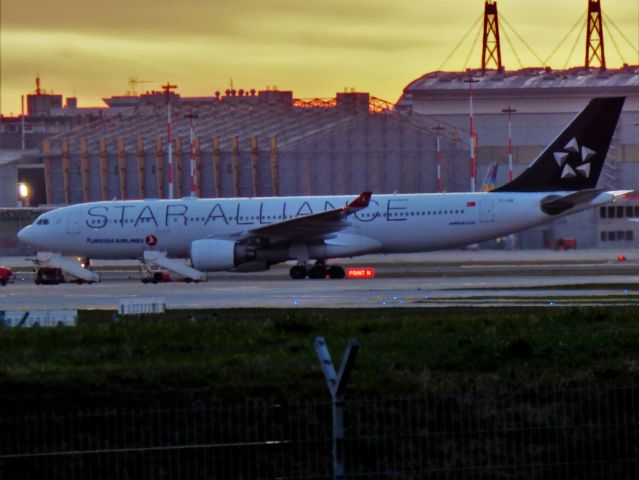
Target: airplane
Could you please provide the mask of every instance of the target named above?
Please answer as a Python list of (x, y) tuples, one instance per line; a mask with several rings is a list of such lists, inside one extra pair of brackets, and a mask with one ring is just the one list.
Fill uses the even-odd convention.
[(482, 192), (486, 192), (489, 191), (494, 190), (496, 184), (496, 180), (498, 168), (498, 164), (496, 161), (492, 161), (489, 165), (487, 169), (486, 174), (482, 182), (481, 189)]
[[(326, 260), (370, 254), (385, 254), (429, 251), (459, 247), (525, 230), (588, 209), (614, 202), (633, 190), (607, 191), (596, 187), (625, 97), (594, 98), (559, 134), (520, 175), (510, 182), (487, 192), (428, 194), (373, 194), (365, 191), (356, 197), (347, 195), (258, 198), (187, 198), (172, 200), (155, 199), (95, 202), (72, 205), (46, 212), (18, 233), (19, 240), (38, 249), (38, 258), (50, 265), (60, 265), (64, 254), (94, 259), (136, 259), (161, 266), (197, 281), (206, 279), (204, 272), (227, 271), (260, 271), (280, 262), (297, 261), (290, 271), (291, 278), (344, 278), (344, 269), (337, 265), (328, 266)], [(69, 272), (80, 277), (84, 269)], [(87, 279), (99, 280), (93, 272)], [(63, 268), (72, 269), (67, 262)]]

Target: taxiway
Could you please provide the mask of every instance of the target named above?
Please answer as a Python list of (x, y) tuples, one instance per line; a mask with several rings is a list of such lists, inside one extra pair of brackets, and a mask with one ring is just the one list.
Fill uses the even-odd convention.
[[(344, 263), (345, 265), (374, 266), (377, 278), (342, 280), (293, 280), (288, 277), (286, 264), (266, 272), (250, 274), (221, 273), (209, 275), (209, 281), (202, 283), (173, 282), (160, 284), (142, 284), (132, 262), (98, 265), (103, 281), (97, 284), (34, 285), (28, 266), (23, 259), (14, 259), (17, 281), (0, 289), (0, 309), (116, 309), (121, 300), (161, 298), (169, 309), (232, 308), (302, 308), (306, 307), (345, 308), (391, 307), (543, 305), (639, 305), (639, 255), (625, 251), (626, 261), (618, 261), (617, 252), (593, 250), (567, 252), (539, 251), (531, 252), (457, 251), (383, 257), (364, 257)], [(7, 259), (2, 259), (6, 265), (12, 262)]]

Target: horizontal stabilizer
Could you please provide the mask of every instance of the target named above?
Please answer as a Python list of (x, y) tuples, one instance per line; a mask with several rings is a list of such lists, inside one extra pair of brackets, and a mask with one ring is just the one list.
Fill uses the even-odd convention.
[(592, 204), (594, 200), (601, 196), (603, 197), (603, 203), (607, 203), (617, 198), (633, 192), (632, 190), (612, 191), (608, 191), (600, 189), (591, 189), (574, 192), (563, 196), (553, 195), (547, 197), (541, 201), (541, 210), (550, 215), (558, 215), (578, 205), (588, 204)]

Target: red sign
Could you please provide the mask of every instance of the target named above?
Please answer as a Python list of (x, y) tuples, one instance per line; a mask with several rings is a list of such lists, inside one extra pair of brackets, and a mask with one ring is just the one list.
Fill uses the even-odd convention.
[(356, 279), (369, 279), (375, 277), (375, 269), (370, 267), (355, 267), (353, 268), (346, 268), (346, 274), (347, 278)]
[(468, 201), (470, 202), (467, 202), (467, 207), (474, 207), (476, 206), (476, 202), (472, 201)]

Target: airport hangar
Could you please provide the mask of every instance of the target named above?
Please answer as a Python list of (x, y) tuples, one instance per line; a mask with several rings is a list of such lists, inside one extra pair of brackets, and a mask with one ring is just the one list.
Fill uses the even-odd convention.
[[(512, 109), (513, 175), (517, 176), (592, 97), (624, 95), (627, 99), (599, 186), (609, 189), (633, 189), (639, 185), (639, 66), (625, 66), (619, 69), (575, 69), (469, 70), (462, 72), (432, 72), (407, 85), (396, 106), (372, 97), (367, 93), (350, 91), (337, 94), (335, 99), (295, 99), (291, 90), (231, 90), (208, 97), (183, 97), (171, 91), (176, 197), (190, 195), (190, 135), (188, 115), (193, 114), (197, 193), (203, 197), (353, 194), (369, 189), (376, 193), (438, 192), (437, 163), (441, 163), (441, 189), (448, 192), (469, 191), (469, 78), (473, 78), (473, 104), (478, 163), (478, 187), (489, 163), (495, 159), (499, 164), (497, 185), (508, 181), (508, 127), (506, 109)], [(31, 206), (42, 207), (117, 198), (166, 198), (168, 193), (167, 126), (166, 94), (159, 92), (105, 98), (106, 108), (78, 108), (76, 99), (70, 97), (62, 108), (61, 96), (43, 93), (38, 90), (31, 97), (25, 121), (25, 150), (19, 149), (22, 128), (17, 117), (4, 118), (0, 124), (0, 206), (15, 207), (17, 182), (26, 181), (32, 185)], [(585, 212), (518, 235), (515, 242), (519, 248), (553, 247), (560, 239), (574, 239), (579, 247), (633, 246), (639, 239), (639, 225), (626, 219), (639, 216), (639, 197), (626, 200), (623, 205)], [(30, 222), (39, 209), (0, 210), (0, 255), (25, 253), (14, 237), (18, 228)]]

